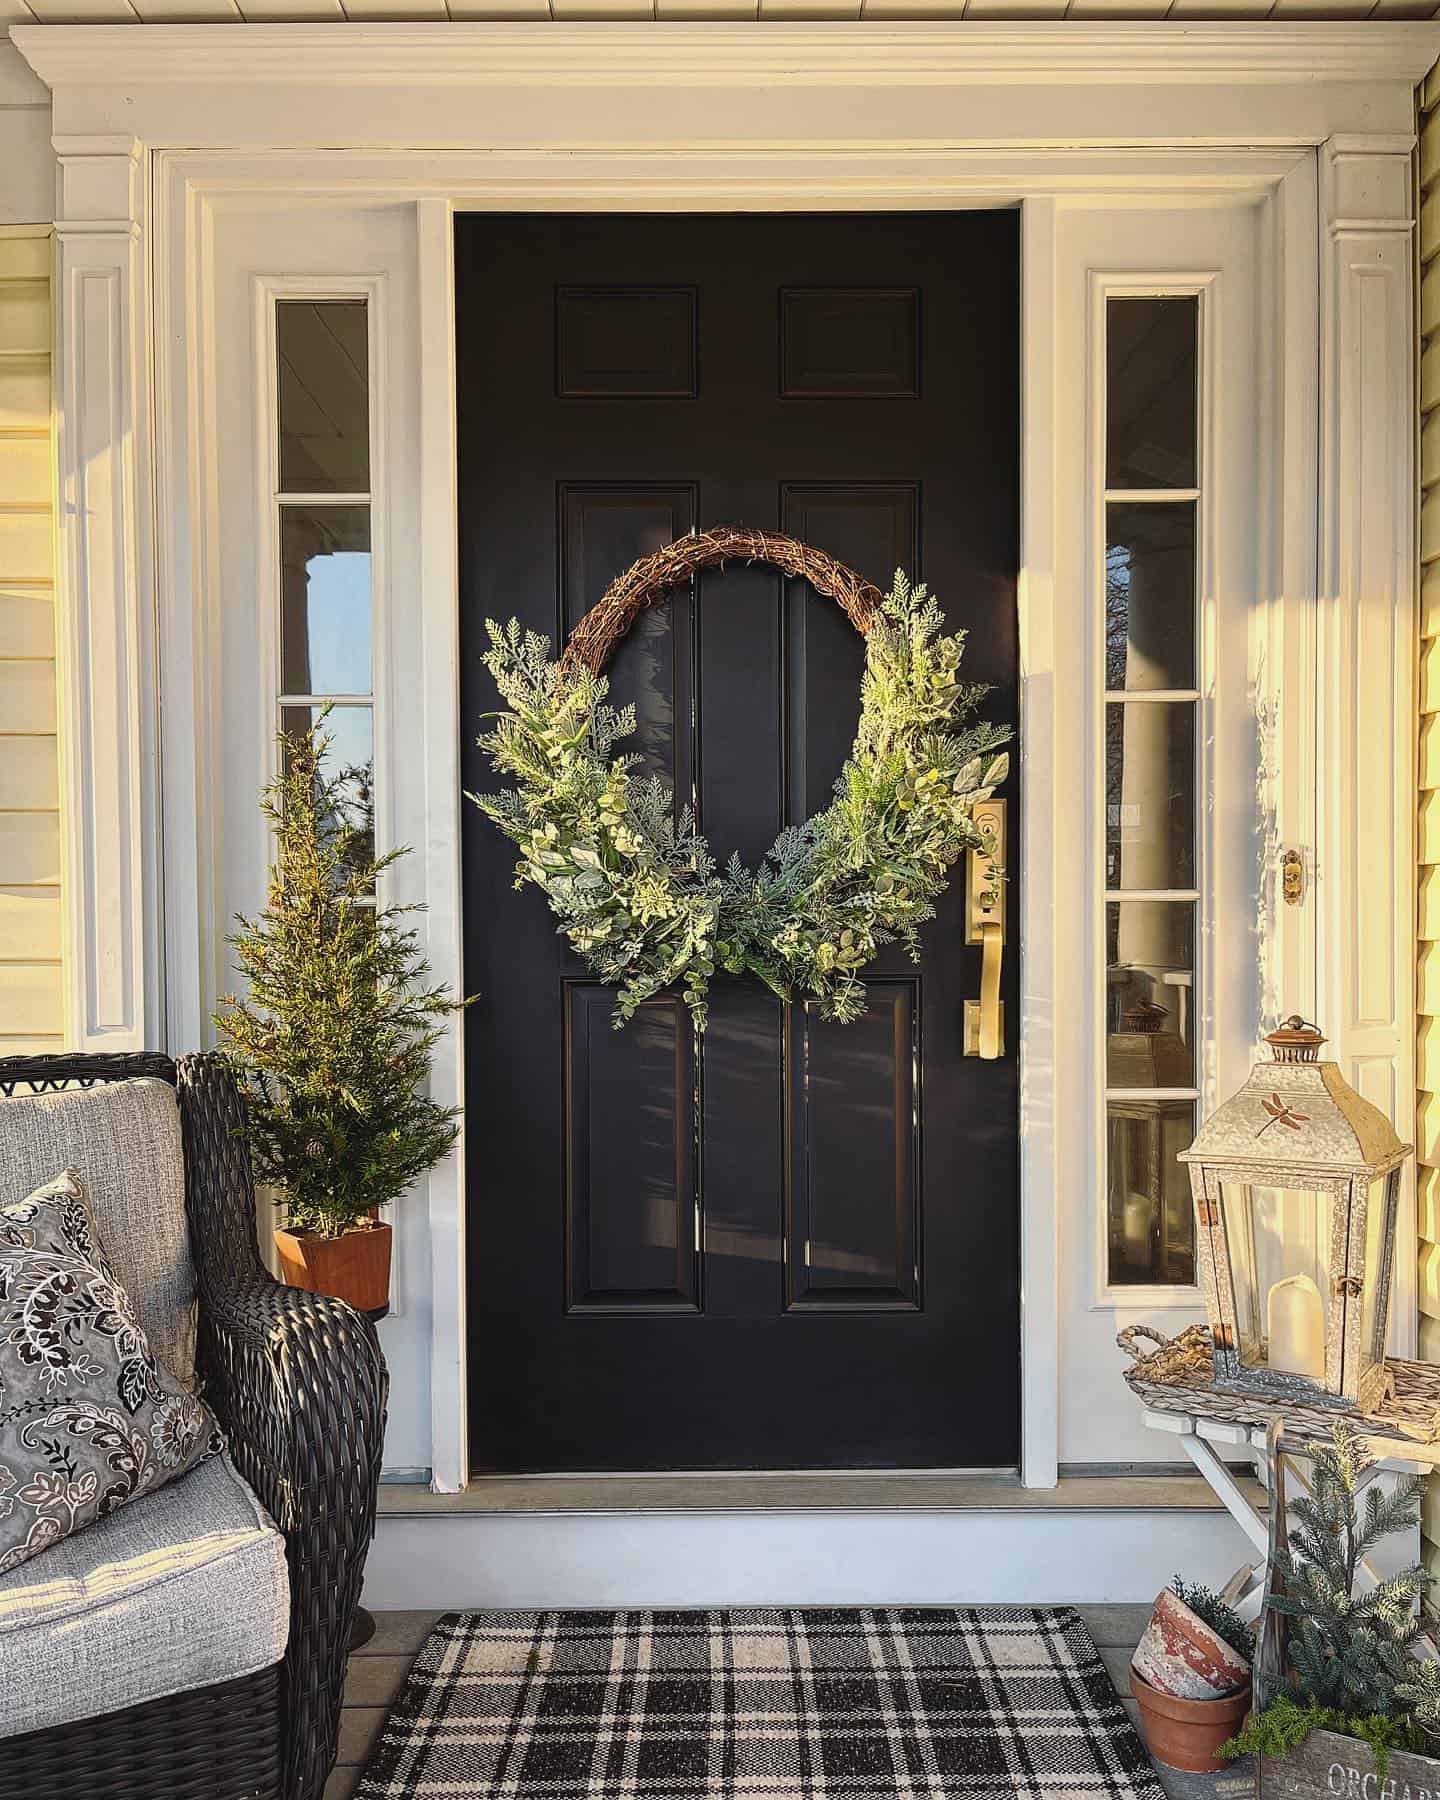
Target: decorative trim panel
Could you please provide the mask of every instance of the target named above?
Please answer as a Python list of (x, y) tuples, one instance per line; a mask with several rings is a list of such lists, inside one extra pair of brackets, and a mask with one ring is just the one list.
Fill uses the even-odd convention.
[[(1360, 1093), (1392, 1118), (1402, 1139), (1413, 1137), (1414, 1051), (1414, 772), (1415, 512), (1412, 419), (1414, 369), (1412, 139), (1335, 137), (1323, 147), (1321, 159), (1320, 666), (1316, 886), (1322, 1019), (1344, 1073)], [(1416, 1281), (1409, 1257), (1399, 1259), (1390, 1340), (1391, 1354), (1414, 1355)], [(1400, 1194), (1399, 1242), (1415, 1240), (1414, 1172), (1407, 1169)]]
[(77, 146), (60, 143), (57, 303), (62, 354), (57, 381), (57, 435), (61, 516), (59, 637), (61, 689), (67, 729), (62, 794), (70, 943), (67, 952), (71, 1044), (76, 1048), (119, 1051), (155, 1048), (162, 1042), (154, 720), (153, 641), (149, 555), (149, 363), (141, 234), (143, 202), (139, 145), (121, 137)]

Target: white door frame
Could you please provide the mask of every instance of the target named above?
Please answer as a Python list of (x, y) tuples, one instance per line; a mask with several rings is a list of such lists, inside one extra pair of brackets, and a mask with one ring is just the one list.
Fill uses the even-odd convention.
[[(451, 213), (457, 207), (551, 210), (1022, 205), (1024, 466), (1020, 592), (1022, 775), (1031, 844), (1022, 902), (1022, 1477), (1048, 1486), (1057, 1466), (1057, 1193), (1094, 1195), (1086, 1110), (1099, 1073), (1077, 989), (1094, 976), (1088, 922), (1060, 903), (1090, 879), (1066, 800), (1084, 756), (1085, 702), (1071, 681), (1075, 549), (1065, 534), (1052, 425), (1071, 370), (1058, 364), (1052, 299), (1057, 212), (1081, 205), (1261, 203), (1277, 243), (1274, 324), (1314, 306), (1314, 257), (1323, 271), (1318, 368), (1322, 561), (1314, 569), (1315, 443), (1289, 407), (1308, 379), (1287, 332), (1272, 383), (1274, 493), (1257, 697), (1277, 704), (1286, 744), (1266, 799), (1278, 838), (1310, 849), (1317, 906), (1302, 922), (1275, 910), (1267, 937), (1286, 1005), (1323, 1006), (1342, 1061), (1407, 1130), (1412, 1106), (1412, 466), (1411, 93), (1440, 48), (1434, 26), (1067, 26), (18, 27), (13, 40), (53, 91), (59, 179), (57, 349), (63, 525), (61, 636), (74, 744), (65, 804), (77, 1042), (98, 1050), (207, 1042), (221, 935), (208, 838), (217, 778), (210, 732), (218, 497), (204, 447), (213, 423), (213, 368), (202, 345), (211, 249), (224, 206), (413, 205), (418, 239), (422, 523), (417, 547), (427, 740), (424, 831), (428, 950), (438, 977), (459, 982), (459, 836)], [(464, 1188), (458, 1156), (429, 1177), (431, 1466), (442, 1490), (465, 1483)], [(1286, 177), (1323, 147), (1319, 245)], [(435, 1089), (446, 1100), (464, 1093), (458, 1034), (437, 1058)], [(115, 668), (117, 705), (75, 710), (95, 670)], [(1413, 1337), (1413, 1272), (1403, 1258), (1395, 1312)], [(1319, 706), (1296, 701), (1319, 671)]]

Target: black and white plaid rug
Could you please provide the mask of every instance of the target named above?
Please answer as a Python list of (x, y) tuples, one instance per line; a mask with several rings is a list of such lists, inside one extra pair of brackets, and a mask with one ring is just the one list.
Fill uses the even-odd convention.
[(1073, 1608), (977, 1608), (479, 1612), (447, 1615), (423, 1647), (357, 1790), (357, 1800), (501, 1800), (693, 1800), (700, 1795), (740, 1800), (1087, 1800), (1096, 1796), (1163, 1800), (1161, 1789), (1084, 1626)]

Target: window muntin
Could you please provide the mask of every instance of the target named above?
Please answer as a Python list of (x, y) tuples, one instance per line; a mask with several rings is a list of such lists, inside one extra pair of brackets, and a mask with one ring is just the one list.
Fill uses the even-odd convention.
[(1176, 1158), (1193, 1136), (1198, 1088), (1196, 949), (1200, 937), (1196, 802), (1198, 682), (1198, 560), (1203, 474), (1200, 438), (1200, 297), (1190, 294), (1112, 293), (1105, 298), (1103, 661), (1104, 665), (1104, 838), (1106, 1217), (1103, 1288), (1194, 1285), (1194, 1229), (1187, 1174)]

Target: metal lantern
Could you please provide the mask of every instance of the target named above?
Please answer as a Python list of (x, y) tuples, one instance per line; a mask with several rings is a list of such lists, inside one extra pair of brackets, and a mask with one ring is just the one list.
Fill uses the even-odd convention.
[(1296, 1016), (1266, 1038), (1274, 1060), (1254, 1065), (1246, 1085), (1207, 1121), (1181, 1160), (1190, 1164), (1199, 1256), (1213, 1341), (1215, 1385), (1238, 1393), (1373, 1413), (1386, 1396), (1385, 1336), (1393, 1267), (1400, 1173), (1411, 1147), (1400, 1142), (1388, 1118), (1349, 1087), (1336, 1063), (1318, 1060), (1323, 1034)]

